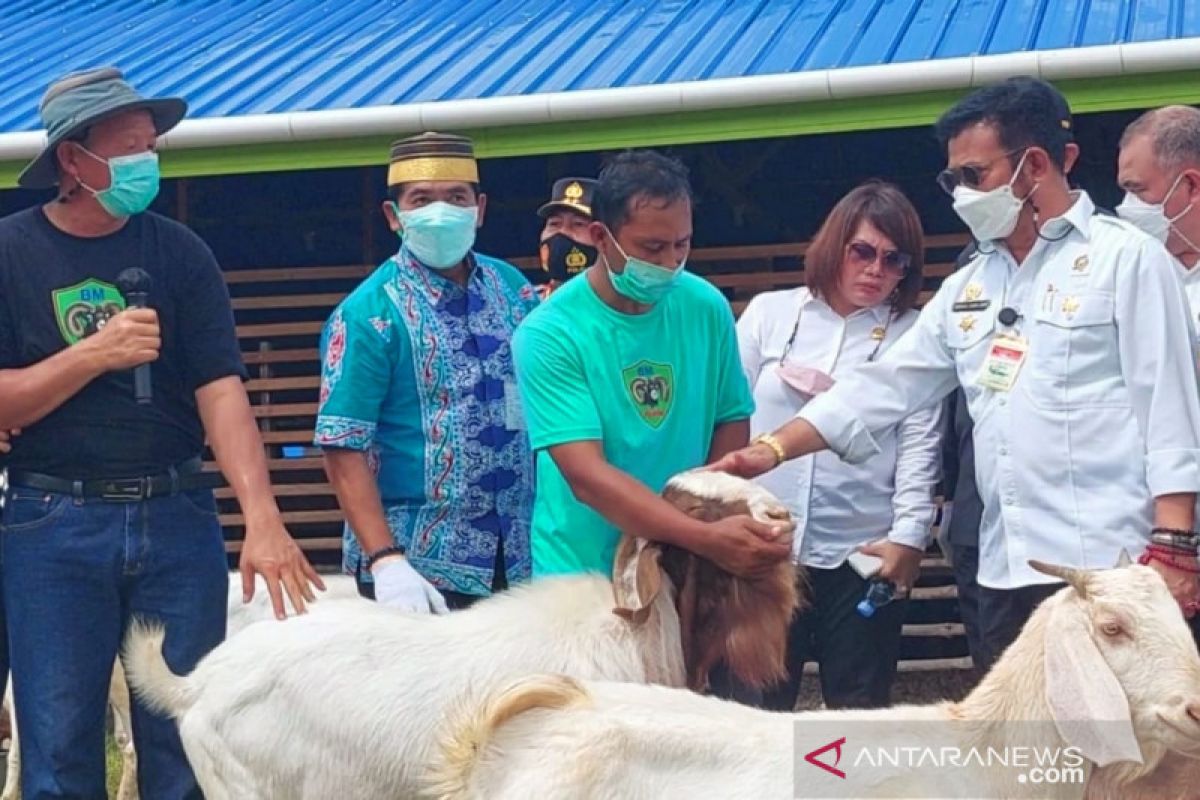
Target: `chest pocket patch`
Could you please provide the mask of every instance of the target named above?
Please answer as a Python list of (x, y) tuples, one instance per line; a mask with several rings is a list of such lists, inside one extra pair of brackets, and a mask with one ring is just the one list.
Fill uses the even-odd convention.
[(1124, 396), (1118, 349), (1114, 296), (1109, 292), (1088, 291), (1069, 294), (1060, 294), (1050, 306), (1039, 309), (1036, 313), (1030, 362), (1031, 372), (1039, 388), (1034, 388), (1038, 403), (1044, 405), (1099, 405), (1120, 402)]

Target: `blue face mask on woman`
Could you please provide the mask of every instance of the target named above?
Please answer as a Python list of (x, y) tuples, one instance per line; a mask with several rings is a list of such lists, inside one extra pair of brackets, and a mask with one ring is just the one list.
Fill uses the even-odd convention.
[(608, 260), (604, 257), (605, 266), (614, 289), (624, 297), (646, 305), (652, 305), (660, 302), (677, 283), (680, 276), (686, 265), (686, 258), (674, 269), (659, 266), (627, 255), (610, 230), (608, 235), (625, 260), (625, 267), (621, 273), (614, 273)]
[(110, 174), (109, 188), (96, 190), (79, 180), (80, 185), (94, 196), (103, 209), (116, 218), (126, 217), (145, 211), (157, 196), (160, 183), (159, 161), (156, 153), (150, 151), (104, 159), (79, 144), (79, 148), (86, 154), (108, 166)]
[(437, 270), (451, 269), (461, 262), (473, 245), (476, 238), (477, 206), (461, 207), (441, 201), (437, 201), (417, 209), (402, 211), (397, 206), (393, 206), (401, 226), (399, 233), (410, 253), (423, 264)]

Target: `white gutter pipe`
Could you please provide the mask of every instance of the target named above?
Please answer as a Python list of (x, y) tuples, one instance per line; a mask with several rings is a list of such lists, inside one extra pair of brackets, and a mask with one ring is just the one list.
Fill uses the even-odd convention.
[[(877, 96), (981, 86), (1015, 75), (1034, 75), (1050, 81), (1200, 69), (1200, 37), (1182, 39), (930, 60), (926, 61), (641, 86), (396, 105), (364, 108), (188, 119), (159, 141), (161, 150), (339, 139), (427, 130), (464, 129), (626, 117)], [(44, 131), (0, 134), (0, 162), (33, 158), (45, 144)]]

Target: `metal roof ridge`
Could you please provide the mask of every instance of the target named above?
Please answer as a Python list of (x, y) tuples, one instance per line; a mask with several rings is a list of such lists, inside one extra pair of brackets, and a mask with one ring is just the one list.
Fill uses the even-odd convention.
[[(1181, 39), (1031, 51), (807, 71), (636, 86), (356, 108), (245, 115), (186, 120), (159, 141), (162, 150), (343, 139), (426, 130), (446, 130), (616, 118), (913, 93), (976, 87), (1017, 75), (1034, 75), (1050, 81), (1200, 69), (1200, 36)], [(45, 145), (44, 131), (0, 133), (0, 162), (32, 158)]]

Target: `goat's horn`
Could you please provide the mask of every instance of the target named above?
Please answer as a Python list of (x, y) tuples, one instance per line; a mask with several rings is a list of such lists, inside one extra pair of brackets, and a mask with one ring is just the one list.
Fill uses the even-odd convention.
[(1082, 596), (1086, 596), (1089, 573), (1085, 570), (1050, 564), (1036, 560), (1029, 560), (1028, 563), (1030, 567), (1037, 571), (1064, 581), (1074, 589)]
[(1122, 548), (1119, 555), (1115, 568), (1125, 568), (1131, 566), (1134, 562), (1127, 549)]

